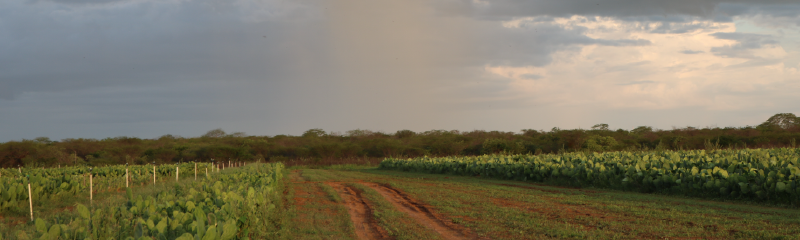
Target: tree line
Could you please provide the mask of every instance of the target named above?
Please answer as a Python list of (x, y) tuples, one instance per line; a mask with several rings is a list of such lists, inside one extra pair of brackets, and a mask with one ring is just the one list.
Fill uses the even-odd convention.
[(790, 113), (781, 113), (756, 126), (717, 128), (698, 128), (690, 127), (667, 130), (654, 129), (648, 126), (641, 126), (631, 130), (619, 129), (613, 130), (606, 124), (598, 124), (589, 129), (576, 129), (568, 130), (553, 128), (549, 131), (524, 129), (519, 132), (486, 131), (480, 130), (462, 132), (458, 131), (436, 130), (421, 132), (402, 130), (392, 133), (375, 132), (361, 129), (348, 131), (343, 134), (314, 129), (307, 130), (300, 136), (277, 135), (273, 136), (249, 136), (240, 132), (228, 134), (221, 129), (211, 130), (201, 137), (189, 138), (167, 135), (154, 139), (143, 139), (132, 137), (120, 137), (101, 139), (64, 139), (60, 141), (53, 141), (46, 137), (0, 143), (0, 167), (52, 167), (58, 165), (103, 165), (127, 163), (134, 164), (155, 163), (159, 164), (186, 161), (201, 161), (237, 159), (247, 161), (285, 161), (300, 160), (311, 162), (335, 159), (436, 156), (463, 156), (502, 153), (525, 154), (539, 154), (580, 151), (594, 152), (617, 151), (704, 149), (732, 148), (736, 149), (753, 148), (796, 147), (796, 139), (800, 138), (800, 118)]

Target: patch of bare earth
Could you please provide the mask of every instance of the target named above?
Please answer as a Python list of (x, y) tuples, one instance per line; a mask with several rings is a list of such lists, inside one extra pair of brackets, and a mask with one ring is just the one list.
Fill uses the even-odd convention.
[(314, 182), (309, 182), (302, 176), (300, 171), (293, 171), (289, 177), (294, 194), (293, 198), (291, 202), (295, 207), (297, 211), (297, 217), (295, 220), (300, 225), (329, 226), (334, 223), (332, 218), (321, 218), (317, 216), (334, 216), (338, 213), (333, 210), (334, 208), (324, 206), (334, 205), (338, 204), (328, 198), (326, 193)]
[(368, 240), (375, 239), (390, 239), (387, 232), (379, 226), (377, 221), (373, 218), (373, 210), (362, 195), (362, 192), (358, 189), (336, 182), (327, 182), (325, 183), (335, 189), (342, 199), (343, 203), (347, 207), (351, 220), (355, 227), (355, 231), (358, 239)]
[(419, 201), (412, 198), (403, 192), (390, 186), (374, 183), (361, 183), (375, 190), (391, 203), (399, 210), (405, 213), (424, 226), (435, 231), (444, 239), (452, 240), (467, 239), (479, 239), (470, 230), (453, 223), (440, 215), (434, 212), (431, 207)]
[(290, 175), (290, 180), (292, 184), (294, 193), (293, 203), (299, 208), (302, 208), (306, 201), (307, 201), (311, 198), (310, 195), (302, 185), (305, 181), (301, 174), (299, 170), (293, 170)]

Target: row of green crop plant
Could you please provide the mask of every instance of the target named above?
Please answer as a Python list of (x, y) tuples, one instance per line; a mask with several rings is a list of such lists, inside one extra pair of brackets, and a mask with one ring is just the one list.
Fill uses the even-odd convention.
[(283, 177), (282, 172), (284, 168), (283, 163), (260, 163), (249, 165), (243, 168), (202, 177), (197, 181), (182, 181), (164, 191), (145, 196), (132, 194), (131, 188), (127, 188), (127, 202), (117, 206), (101, 206), (94, 209), (78, 204), (75, 210), (76, 214), (50, 219), (36, 218), (32, 227), (13, 230), (0, 228), (0, 239), (185, 239), (219, 240), (240, 239), (264, 239), (275, 232), (269, 232), (270, 217), (276, 210), (275, 202), (281, 198), (279, 188)]
[(488, 155), (473, 157), (449, 157), (401, 159), (388, 158), (380, 163), (380, 168), (408, 171), (468, 175), (525, 181), (544, 182), (581, 187), (592, 187), (616, 189), (649, 193), (653, 192), (705, 197), (742, 199), (796, 205), (800, 204), (800, 170), (799, 165), (800, 149), (794, 148), (775, 149), (719, 150), (707, 152), (703, 150), (673, 151), (586, 153), (575, 153), (536, 155)]
[(96, 167), (82, 166), (69, 166), (53, 168), (27, 168), (23, 167), (17, 168), (0, 168), (0, 179), (7, 178), (19, 178), (28, 175), (35, 175), (45, 177), (56, 177), (64, 175), (82, 175), (91, 172), (96, 176), (124, 176), (127, 168), (129, 172), (147, 173), (151, 174), (155, 165), (156, 171), (159, 175), (171, 175), (175, 173), (175, 167), (179, 167), (182, 169), (193, 169), (195, 165), (201, 172), (205, 168), (211, 169), (215, 167), (220, 168), (242, 166), (246, 164), (243, 162), (233, 162), (225, 161), (212, 163), (206, 162), (186, 162), (174, 164), (154, 165), (149, 164), (141, 165), (117, 165)]
[[(203, 177), (208, 169), (215, 170), (214, 166), (208, 163), (182, 163), (184, 164), (154, 165), (134, 165), (130, 166), (122, 165), (92, 168), (84, 167), (72, 167), (41, 169), (18, 169), (6, 170), (0, 178), (0, 213), (6, 213), (15, 212), (20, 213), (27, 212), (30, 204), (28, 199), (30, 194), (34, 205), (46, 204), (50, 201), (70, 197), (80, 196), (89, 197), (89, 183), (91, 182), (93, 192), (118, 189), (130, 186), (146, 185), (157, 181), (165, 181), (174, 180), (176, 171), (182, 172), (177, 177), (194, 177), (195, 171)], [(28, 193), (28, 182), (31, 186), (31, 194)], [(88, 178), (91, 172), (92, 179)], [(127, 170), (127, 182), (126, 179), (126, 168)]]

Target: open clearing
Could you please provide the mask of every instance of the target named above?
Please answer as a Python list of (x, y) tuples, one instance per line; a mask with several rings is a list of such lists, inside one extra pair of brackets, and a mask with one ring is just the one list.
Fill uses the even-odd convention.
[(285, 204), (289, 213), (287, 239), (800, 239), (800, 210), (741, 203), (721, 202), (652, 194), (645, 194), (607, 190), (567, 188), (522, 182), (497, 180), (474, 177), (414, 173), (363, 168), (346, 169), (341, 167), (328, 169), (293, 169), (288, 176)]

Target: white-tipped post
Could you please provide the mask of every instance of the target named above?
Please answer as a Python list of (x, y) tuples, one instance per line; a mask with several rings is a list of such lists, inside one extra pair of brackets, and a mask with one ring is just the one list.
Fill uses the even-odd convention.
[(90, 178), (90, 205), (93, 205), (93, 186), (92, 181), (93, 183), (93, 177), (91, 173), (89, 174)]
[(156, 168), (154, 164), (153, 169), (153, 184), (157, 183), (156, 182)]
[(179, 177), (179, 168), (180, 167), (176, 166), (176, 181), (178, 181)]
[(196, 179), (197, 181), (197, 164), (195, 161), (194, 166), (195, 181)]
[(31, 220), (32, 221), (34, 220), (33, 216), (32, 205), (32, 201), (31, 186), (30, 181), (28, 181), (28, 185), (29, 201), (30, 214)]
[(125, 174), (126, 182), (126, 188), (130, 187), (129, 186), (129, 180), (128, 169), (126, 165), (126, 176)]

